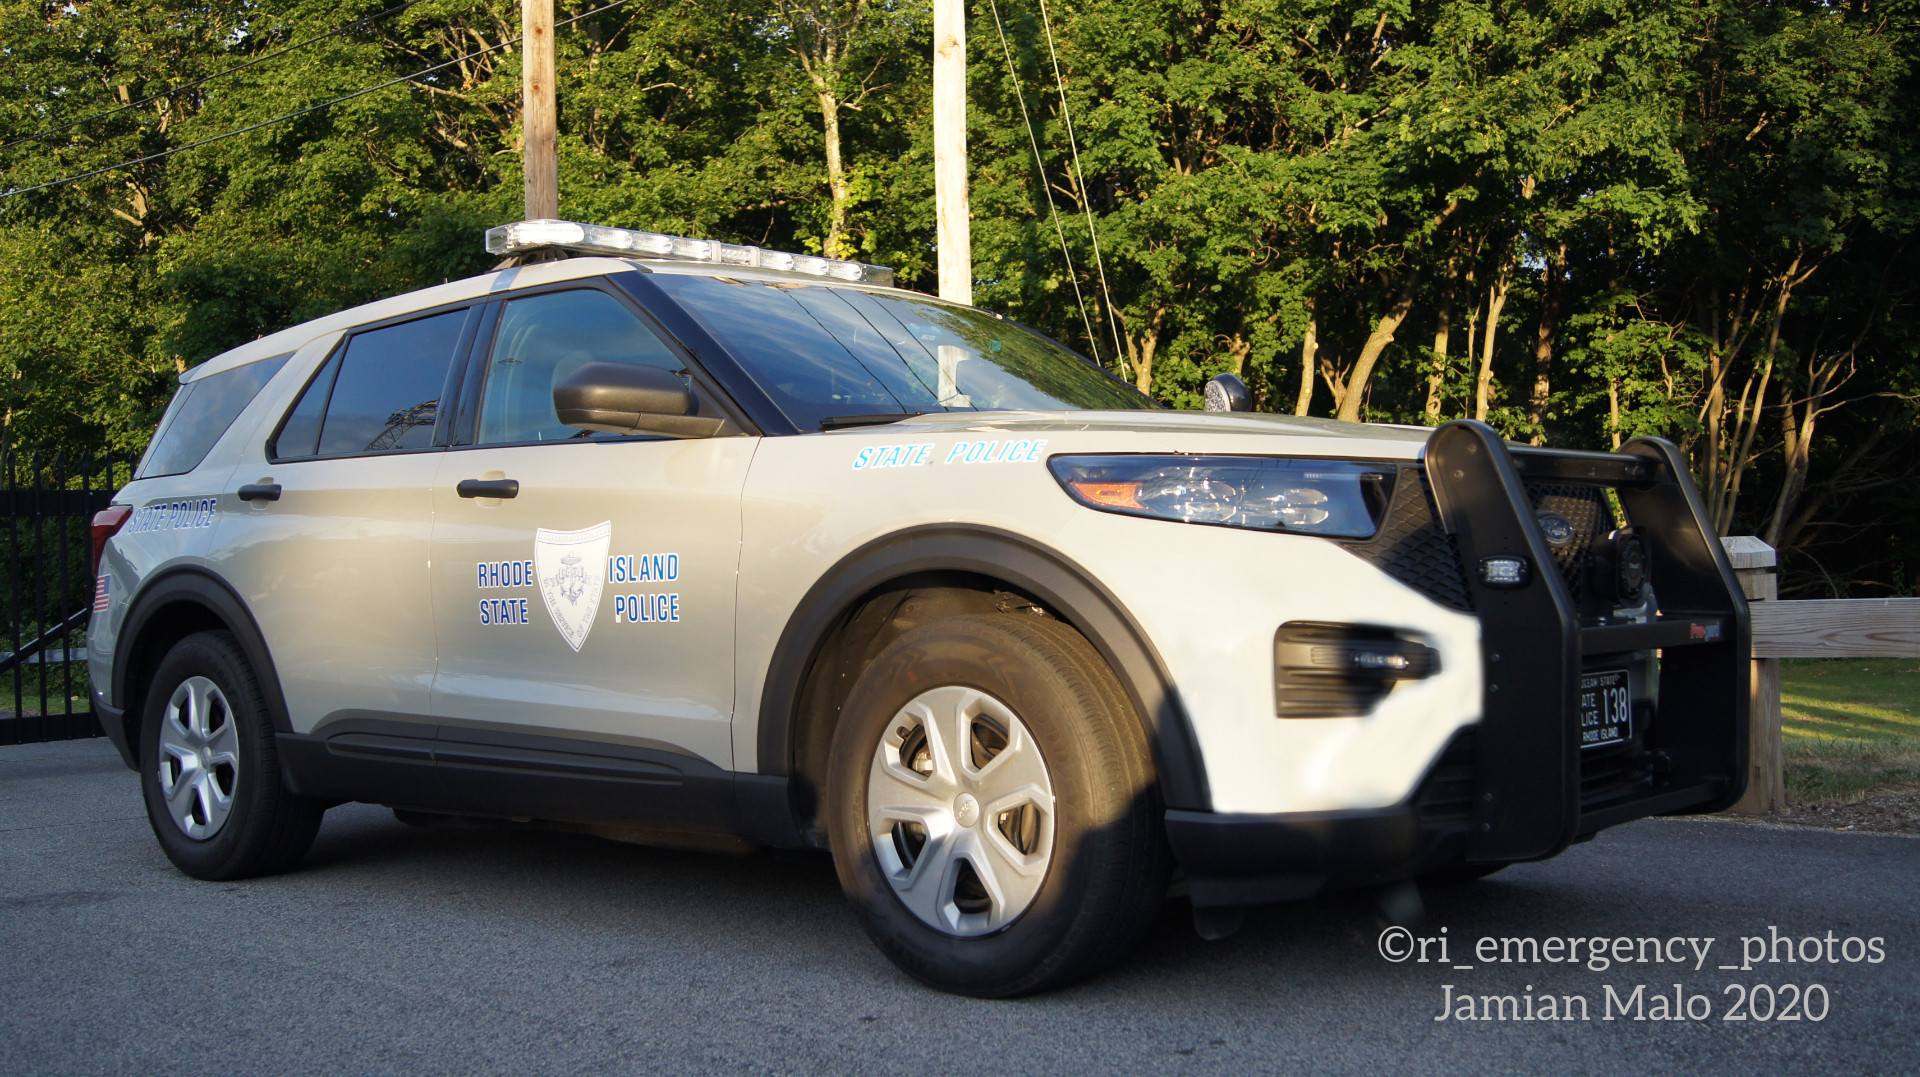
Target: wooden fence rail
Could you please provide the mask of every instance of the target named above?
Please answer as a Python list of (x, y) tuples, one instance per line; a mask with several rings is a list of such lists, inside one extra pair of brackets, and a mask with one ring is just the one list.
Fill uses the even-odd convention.
[(1754, 658), (1822, 657), (1920, 657), (1920, 598), (1858, 599), (1766, 601), (1752, 603)]
[(1813, 600), (1778, 600), (1774, 550), (1755, 536), (1735, 536), (1722, 539), (1752, 609), (1752, 705), (1750, 715), (1750, 770), (1747, 794), (1731, 811), (1742, 814), (1762, 814), (1785, 807), (1779, 659), (1785, 658), (1920, 657), (1920, 598)]

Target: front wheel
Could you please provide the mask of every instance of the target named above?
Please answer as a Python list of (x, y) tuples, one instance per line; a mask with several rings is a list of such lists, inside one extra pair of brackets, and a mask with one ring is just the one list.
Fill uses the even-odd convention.
[(1150, 753), (1132, 705), (1110, 670), (1084, 638), (1060, 622), (1013, 615), (972, 615), (941, 620), (910, 631), (881, 652), (859, 678), (844, 708), (832, 747), (828, 824), (838, 875), (856, 913), (881, 950), (909, 975), (942, 989), (986, 998), (1043, 991), (1086, 976), (1122, 957), (1154, 918), (1163, 900), (1170, 865)]
[(223, 880), (273, 873), (290, 867), (306, 853), (316, 834), (326, 805), (291, 793), (283, 785), (270, 721), (256, 676), (231, 633), (211, 631), (186, 636), (161, 660), (145, 703), (140, 752), (142, 786), (150, 824), (166, 855), (182, 872), (200, 879)]

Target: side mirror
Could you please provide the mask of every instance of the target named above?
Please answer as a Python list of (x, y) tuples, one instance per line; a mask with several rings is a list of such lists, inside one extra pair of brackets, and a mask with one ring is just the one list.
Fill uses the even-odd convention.
[(630, 363), (592, 362), (583, 364), (553, 386), (553, 403), (560, 422), (570, 427), (621, 434), (645, 433), (684, 438), (710, 437), (720, 433), (727, 423), (725, 419), (690, 415), (695, 406), (691, 392), (679, 376), (657, 366)]
[(1209, 412), (1251, 412), (1253, 408), (1248, 388), (1240, 378), (1230, 373), (1222, 373), (1215, 376), (1206, 383), (1204, 390), (1205, 410)]

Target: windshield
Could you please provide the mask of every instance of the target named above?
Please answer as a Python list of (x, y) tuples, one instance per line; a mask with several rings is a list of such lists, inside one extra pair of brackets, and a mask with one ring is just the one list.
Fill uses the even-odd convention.
[(981, 311), (913, 297), (810, 283), (660, 273), (654, 280), (735, 356), (795, 425), (804, 430), (819, 429), (823, 421), (856, 416), (975, 410), (1024, 410), (1157, 409), (1159, 405), (1043, 335)]

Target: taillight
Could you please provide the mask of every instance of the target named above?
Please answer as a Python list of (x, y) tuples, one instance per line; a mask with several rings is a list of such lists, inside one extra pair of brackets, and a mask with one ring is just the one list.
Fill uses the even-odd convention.
[(93, 516), (90, 527), (91, 549), (90, 572), (97, 575), (105, 544), (120, 530), (131, 516), (132, 508), (124, 506), (112, 506), (98, 512)]

